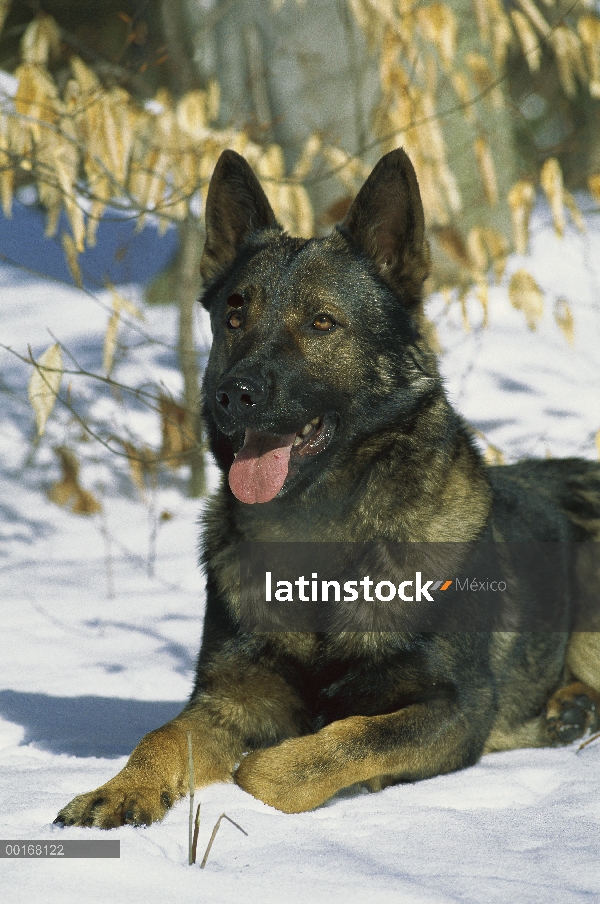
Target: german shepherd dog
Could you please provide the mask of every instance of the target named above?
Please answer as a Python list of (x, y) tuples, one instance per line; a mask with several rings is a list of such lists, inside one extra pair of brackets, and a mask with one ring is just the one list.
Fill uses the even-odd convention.
[[(240, 548), (245, 543), (469, 543), (490, 536), (512, 541), (566, 542), (593, 550), (600, 539), (600, 464), (576, 459), (529, 461), (506, 467), (486, 467), (467, 426), (448, 402), (433, 354), (424, 338), (422, 294), (430, 260), (417, 177), (404, 150), (383, 156), (360, 191), (343, 222), (325, 239), (292, 238), (282, 230), (256, 177), (244, 159), (232, 151), (222, 153), (211, 180), (206, 207), (206, 240), (201, 269), (206, 288), (202, 302), (211, 315), (214, 340), (204, 379), (205, 416), (211, 449), (224, 476), (203, 517), (203, 561), (207, 584), (205, 624), (194, 689), (180, 716), (142, 738), (121, 772), (95, 791), (77, 797), (58, 814), (57, 824), (104, 827), (153, 823), (189, 791), (187, 733), (191, 734), (196, 786), (232, 780), (253, 796), (288, 814), (313, 809), (355, 783), (377, 791), (389, 784), (419, 780), (467, 767), (489, 751), (567, 743), (595, 728), (600, 697), (600, 632), (574, 630), (568, 611), (561, 630), (526, 631), (529, 593), (512, 594), (512, 629), (497, 631), (245, 631), (240, 616)], [(598, 593), (600, 570), (589, 560), (580, 581)]]

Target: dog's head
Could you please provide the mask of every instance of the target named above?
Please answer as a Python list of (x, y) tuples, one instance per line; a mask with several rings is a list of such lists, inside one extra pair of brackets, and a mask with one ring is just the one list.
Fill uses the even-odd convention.
[(245, 503), (264, 502), (320, 482), (326, 462), (357, 453), (362, 439), (381, 435), (414, 417), (420, 401), (438, 385), (437, 369), (419, 333), (420, 301), (429, 263), (422, 204), (415, 172), (404, 150), (395, 150), (381, 159), (360, 191), (342, 224), (326, 239), (289, 238), (278, 224), (264, 192), (246, 161), (232, 150), (220, 156), (209, 189), (206, 207), (206, 239), (201, 268), (207, 287), (201, 303), (210, 311), (214, 339), (204, 379), (204, 410), (213, 452), (222, 468), (229, 470), (229, 484), (236, 497)]

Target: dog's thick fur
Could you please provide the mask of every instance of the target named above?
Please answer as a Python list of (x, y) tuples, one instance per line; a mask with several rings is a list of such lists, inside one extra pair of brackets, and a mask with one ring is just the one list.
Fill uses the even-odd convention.
[[(187, 732), (192, 732), (196, 785), (232, 780), (256, 797), (290, 814), (314, 808), (345, 787), (361, 782), (375, 791), (391, 783), (421, 779), (469, 766), (487, 751), (565, 743), (595, 726), (595, 707), (600, 701), (600, 634), (542, 632), (425, 634), (395, 633), (242, 633), (239, 622), (239, 544), (248, 541), (473, 541), (490, 533), (503, 540), (600, 541), (600, 465), (580, 460), (532, 461), (501, 468), (486, 468), (465, 424), (447, 401), (434, 357), (423, 338), (421, 296), (430, 261), (416, 173), (401, 149), (382, 158), (362, 188), (343, 223), (325, 240), (290, 238), (282, 231), (255, 176), (243, 159), (230, 150), (220, 157), (208, 192), (203, 273), (207, 288), (202, 302), (211, 313), (214, 341), (204, 381), (206, 425), (223, 480), (204, 517), (203, 557), (208, 589), (204, 634), (192, 698), (177, 718), (141, 739), (122, 772), (95, 791), (75, 798), (56, 818), (60, 824), (105, 827), (153, 822), (188, 791)], [(528, 599), (517, 600), (526, 614)]]

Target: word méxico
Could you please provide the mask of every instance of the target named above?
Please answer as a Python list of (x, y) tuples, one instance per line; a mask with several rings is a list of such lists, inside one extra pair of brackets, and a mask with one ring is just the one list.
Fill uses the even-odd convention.
[[(353, 602), (359, 598), (359, 587), (362, 587), (364, 600), (369, 601), (376, 599), (383, 602), (390, 602), (397, 595), (402, 601), (409, 602), (427, 600), (433, 602), (433, 598), (428, 591), (445, 590), (452, 586), (452, 581), (422, 581), (422, 572), (416, 572), (414, 580), (406, 580), (397, 585), (385, 580), (376, 583), (368, 575), (359, 580), (350, 580), (343, 583), (343, 602)], [(294, 602), (294, 586), (298, 590), (297, 600), (304, 602), (329, 602), (331, 592), (332, 601), (342, 601), (342, 587), (339, 581), (331, 580), (323, 580), (319, 583), (317, 573), (312, 573), (310, 581), (302, 575), (293, 581), (279, 580), (274, 591), (272, 585), (272, 572), (268, 571), (265, 574), (265, 600), (270, 603), (273, 598), (279, 602)], [(373, 588), (375, 596), (370, 595)]]

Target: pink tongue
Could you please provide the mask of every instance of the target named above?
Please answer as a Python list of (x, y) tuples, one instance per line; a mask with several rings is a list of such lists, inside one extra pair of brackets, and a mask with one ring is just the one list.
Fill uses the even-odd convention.
[(248, 504), (268, 502), (274, 498), (283, 486), (288, 472), (288, 464), (295, 433), (285, 436), (266, 436), (247, 430), (243, 447), (235, 459), (229, 471), (229, 485), (237, 499)]

